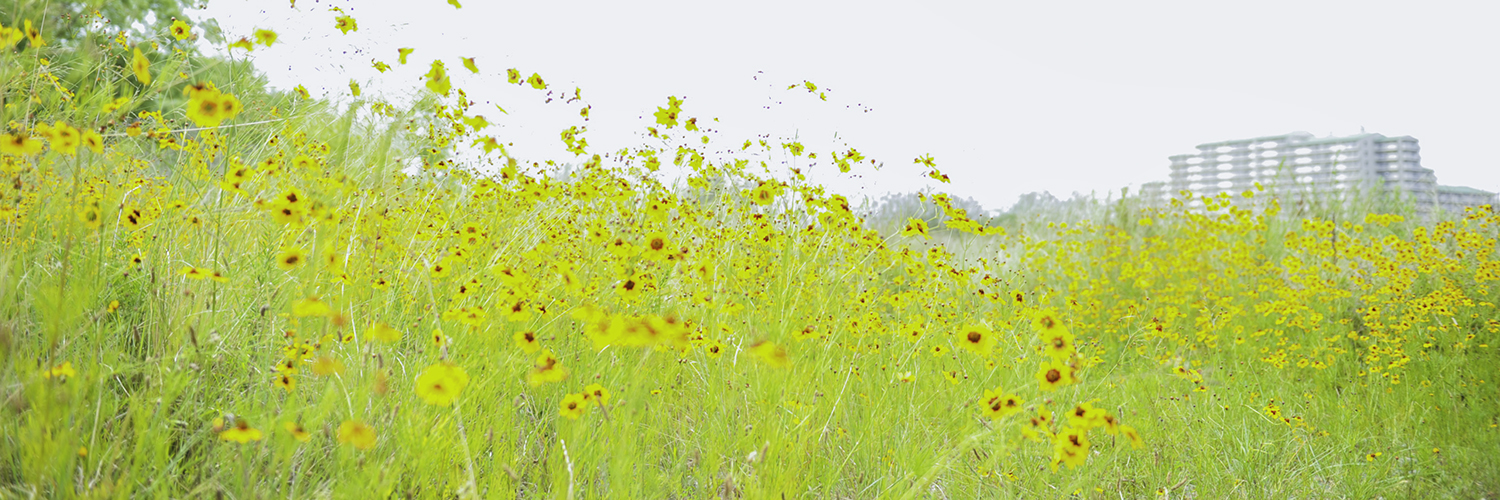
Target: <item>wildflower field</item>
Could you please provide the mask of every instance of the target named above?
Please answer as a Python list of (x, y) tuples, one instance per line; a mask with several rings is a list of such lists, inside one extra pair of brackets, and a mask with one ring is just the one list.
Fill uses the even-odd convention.
[[(880, 164), (854, 148), (818, 152), (789, 139), (724, 137), (685, 100), (666, 96), (643, 122), (639, 146), (602, 152), (587, 145), (589, 107), (580, 90), (555, 88), (534, 71), (421, 58), (420, 46), (350, 64), (419, 65), (428, 72), (410, 100), (387, 100), (352, 87), (338, 101), (270, 88), (247, 62), (206, 57), (197, 49), (202, 30), (178, 10), (146, 23), (130, 2), (25, 2), (0, 9), (0, 96), (5, 124), (0, 148), (0, 498), (1494, 498), (1500, 495), (1499, 215), (1486, 208), (1428, 218), (1394, 209), (1310, 212), (1258, 190), (1207, 197), (1182, 192), (1165, 206), (1121, 202), (1092, 220), (978, 221), (939, 191), (924, 195), (943, 215), (882, 226), (862, 218), (862, 205), (808, 180), (808, 170), (856, 173)], [(448, 72), (503, 71), (509, 83), (562, 110), (577, 124), (555, 133), (571, 164), (516, 157), (503, 136)], [(252, 51), (296, 34), (270, 27), (222, 36), (231, 53)], [(359, 30), (355, 15), (302, 4), (334, 36)], [(925, 156), (887, 166), (945, 182), (938, 159)], [(816, 99), (823, 89), (798, 81), (792, 91)], [(430, 2), (460, 16), (460, 2)]]

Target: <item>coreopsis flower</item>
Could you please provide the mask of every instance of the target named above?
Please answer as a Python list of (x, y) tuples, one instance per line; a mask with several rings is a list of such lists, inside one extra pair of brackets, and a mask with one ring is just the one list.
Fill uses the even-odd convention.
[(70, 378), (76, 376), (76, 372), (71, 363), (72, 362), (64, 362), (42, 372), (43, 378), (48, 379), (56, 377), (61, 378)]
[(772, 367), (779, 368), (786, 368), (789, 364), (789, 357), (785, 349), (774, 342), (767, 340), (762, 340), (752, 345), (749, 352), (757, 359)]
[(191, 97), (186, 112), (189, 119), (199, 126), (208, 128), (217, 127), (224, 121), (232, 118), (240, 112), (241, 105), (238, 99), (234, 96), (212, 88), (205, 89), (195, 89), (190, 92)]
[(267, 47), (272, 46), (278, 39), (278, 35), (276, 32), (269, 29), (257, 29), (253, 32), (257, 42)]
[(561, 364), (559, 359), (549, 350), (543, 349), (534, 361), (533, 366), (527, 377), (528, 383), (534, 387), (545, 383), (561, 382), (567, 378), (569, 371)]
[(518, 332), (513, 335), (513, 339), (516, 346), (521, 349), (524, 353), (530, 354), (535, 352), (541, 348), (537, 338), (536, 332), (528, 330)]
[(1054, 455), (1052, 466), (1054, 470), (1059, 463), (1067, 465), (1070, 469), (1083, 465), (1087, 458), (1090, 444), (1086, 429), (1066, 428), (1054, 435)]
[(400, 340), (403, 335), (402, 332), (384, 323), (375, 323), (370, 327), (371, 337), (380, 342), (392, 343)]
[(308, 442), (311, 438), (311, 434), (307, 431), (298, 423), (289, 421), (283, 423), (283, 427), (297, 442)]
[(281, 250), (276, 257), (275, 262), (278, 268), (289, 271), (299, 267), (306, 262), (306, 254), (299, 249), (291, 247), (286, 247)]
[(426, 75), (426, 88), (437, 94), (444, 96), (448, 96), (451, 89), (451, 82), (446, 72), (444, 63), (440, 60), (433, 60), (429, 71)]
[(347, 35), (348, 32), (358, 30), (358, 28), (356, 20), (350, 16), (346, 15), (342, 15), (337, 17), (336, 18), (336, 23), (335, 27), (340, 30), (343, 34)]
[(569, 419), (576, 420), (583, 416), (589, 406), (588, 402), (582, 394), (570, 393), (563, 397), (560, 403), (560, 415)]
[(32, 21), (28, 19), (24, 21), (25, 31), (25, 35), (32, 47), (39, 47), (44, 46), (48, 43), (42, 38), (39, 28), (33, 26)]
[(993, 351), (998, 339), (995, 333), (988, 328), (981, 325), (971, 325), (959, 330), (958, 336), (958, 343), (964, 348), (980, 356), (987, 356)]
[(139, 82), (143, 85), (149, 85), (151, 81), (150, 62), (141, 51), (139, 48), (134, 48), (131, 63), (131, 70)]
[(675, 250), (671, 241), (665, 233), (658, 231), (647, 235), (645, 239), (645, 243), (641, 253), (642, 256), (651, 260), (662, 261), (666, 260)]
[(1103, 409), (1096, 408), (1090, 402), (1085, 402), (1077, 405), (1067, 413), (1067, 423), (1069, 427), (1086, 430), (1096, 427), (1103, 426), (1106, 413)]
[(28, 134), (20, 132), (14, 132), (0, 136), (0, 153), (8, 154), (18, 156), (31, 156), (41, 152), (43, 148), (43, 142)]
[(590, 384), (584, 388), (583, 394), (588, 401), (598, 406), (607, 407), (611, 396), (608, 390), (599, 384)]
[(986, 416), (992, 419), (996, 419), (1004, 417), (1019, 411), (1023, 400), (1013, 394), (1007, 393), (1002, 389), (997, 387), (991, 390), (986, 390), (981, 400), (982, 409)]
[(416, 392), (426, 403), (437, 406), (449, 406), (459, 396), (470, 380), (468, 375), (461, 367), (447, 363), (438, 363), (428, 367), (416, 380)]
[(326, 302), (315, 296), (311, 296), (297, 301), (292, 304), (292, 315), (295, 317), (326, 317), (331, 315), (335, 312)]
[(374, 428), (364, 423), (352, 420), (344, 420), (337, 430), (336, 439), (341, 443), (348, 444), (357, 449), (366, 450), (374, 447), (377, 441), (377, 434)]
[(185, 22), (179, 19), (175, 21), (170, 25), (169, 30), (172, 36), (178, 40), (184, 40), (191, 36), (190, 26)]
[(1144, 447), (1143, 442), (1138, 432), (1133, 427), (1121, 424), (1119, 428), (1119, 432), (1127, 437), (1133, 449), (1140, 449)]
[(76, 155), (77, 149), (81, 142), (80, 132), (75, 128), (61, 121), (57, 121), (52, 128), (52, 149), (60, 153), (68, 155)]
[(263, 435), (261, 431), (250, 426), (250, 424), (244, 418), (236, 418), (234, 426), (220, 432), (219, 436), (222, 440), (244, 444), (262, 439)]
[(102, 135), (96, 131), (92, 130), (87, 130), (82, 133), (82, 145), (94, 153), (99, 154), (103, 152), (104, 141)]
[(1066, 364), (1053, 360), (1048, 360), (1043, 363), (1041, 369), (1036, 373), (1036, 377), (1043, 391), (1050, 391), (1076, 382), (1072, 367)]
[(705, 345), (703, 348), (707, 356), (711, 359), (717, 359), (722, 355), (726, 347), (723, 343), (717, 340), (713, 340)]
[(916, 235), (921, 236), (924, 238), (930, 238), (929, 229), (926, 220), (911, 218), (904, 227), (901, 236), (912, 236)]

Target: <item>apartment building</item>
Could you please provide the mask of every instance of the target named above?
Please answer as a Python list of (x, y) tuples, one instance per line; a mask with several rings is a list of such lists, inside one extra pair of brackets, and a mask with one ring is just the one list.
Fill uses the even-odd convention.
[(1471, 188), (1438, 185), (1433, 171), (1421, 166), (1419, 142), (1411, 136), (1390, 137), (1373, 133), (1363, 133), (1351, 136), (1318, 138), (1307, 132), (1294, 132), (1289, 134), (1200, 144), (1195, 153), (1170, 156), (1170, 179), (1164, 183), (1149, 183), (1142, 186), (1142, 196), (1172, 196), (1184, 189), (1203, 196), (1223, 192), (1238, 193), (1251, 189), (1258, 183), (1284, 197), (1293, 194), (1309, 193), (1334, 198), (1356, 191), (1367, 193), (1399, 193), (1412, 202), (1420, 213), (1438, 210), (1461, 212), (1464, 207), (1496, 203), (1496, 194)]

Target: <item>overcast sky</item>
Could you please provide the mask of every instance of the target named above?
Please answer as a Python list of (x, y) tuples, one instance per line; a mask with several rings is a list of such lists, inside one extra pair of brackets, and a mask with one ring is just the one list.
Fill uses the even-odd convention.
[[(496, 123), (500, 140), (518, 142), (517, 155), (562, 159), (556, 133), (576, 121), (576, 105), (542, 104), (537, 93), (504, 84), (505, 68), (540, 73), (558, 91), (580, 87), (593, 112), (588, 141), (600, 152), (643, 142), (640, 133), (668, 95), (686, 96), (685, 115), (719, 119), (722, 139), (736, 145), (758, 133), (797, 138), (819, 153), (852, 146), (886, 163), (882, 171), (829, 181), (841, 192), (872, 195), (931, 187), (978, 200), (987, 208), (1007, 208), (1024, 192), (1104, 193), (1167, 177), (1169, 155), (1192, 152), (1198, 143), (1307, 131), (1320, 136), (1369, 132), (1418, 138), (1424, 167), (1434, 169), (1440, 183), (1500, 191), (1500, 158), (1494, 153), (1500, 117), (1500, 4), (1484, 2), (1131, 2), (840, 2), (580, 1), (522, 2), (465, 1), (461, 11), (440, 0), (315, 1), (213, 0), (202, 17), (214, 17), (232, 40), (265, 26), (282, 34), (277, 46), (251, 54), (275, 86), (347, 95), (351, 77), (371, 91), (395, 93), (417, 85), (434, 57), (444, 60), (456, 83), (478, 101), (503, 105), (510, 115), (476, 110)], [(926, 179), (910, 160), (929, 153), (955, 182), (942, 186)], [(407, 66), (381, 76), (369, 65), (373, 58), (395, 65), (397, 47), (416, 47)], [(358, 20), (360, 30), (343, 36), (335, 30), (330, 5), (343, 7)], [(805, 80), (830, 90), (827, 102), (785, 86)], [(459, 57), (475, 57), (482, 74), (469, 76)]]

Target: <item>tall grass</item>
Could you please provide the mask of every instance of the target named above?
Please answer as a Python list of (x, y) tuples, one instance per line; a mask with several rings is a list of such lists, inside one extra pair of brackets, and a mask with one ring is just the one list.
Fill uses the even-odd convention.
[[(792, 154), (776, 145), (713, 161), (679, 105), (669, 101), (651, 124), (661, 140), (620, 154), (579, 150), (580, 167), (567, 172), (478, 147), (496, 131), (477, 125), (460, 95), (434, 74), (420, 99), (401, 109), (371, 96), (338, 105), (268, 91), (252, 71), (156, 52), (151, 85), (138, 82), (120, 45), (91, 64), (100, 84), (53, 86), (41, 61), (74, 48), (22, 45), (6, 51), (5, 96), (36, 95), (25, 112), (9, 111), (8, 142), (42, 141), (41, 151), (5, 150), (0, 259), (0, 493), (16, 497), (950, 498), (1494, 497), (1497, 487), (1496, 318), (1499, 218), (1487, 211), (1429, 225), (1378, 210), (1332, 218), (1294, 216), (1265, 194), (1156, 207), (1120, 202), (1081, 220), (1032, 220), (999, 234), (878, 232), (822, 187), (753, 174), (748, 155)], [(245, 110), (214, 127), (198, 123), (204, 100), (236, 95)], [(68, 149), (64, 125), (101, 133), (102, 147)], [(109, 101), (124, 87), (135, 89), (120, 115), (89, 111)], [(1048, 386), (1048, 367), (1079, 379)], [(1014, 410), (994, 405), (1003, 395), (1020, 401)], [(201, 80), (216, 85), (174, 97)]]

